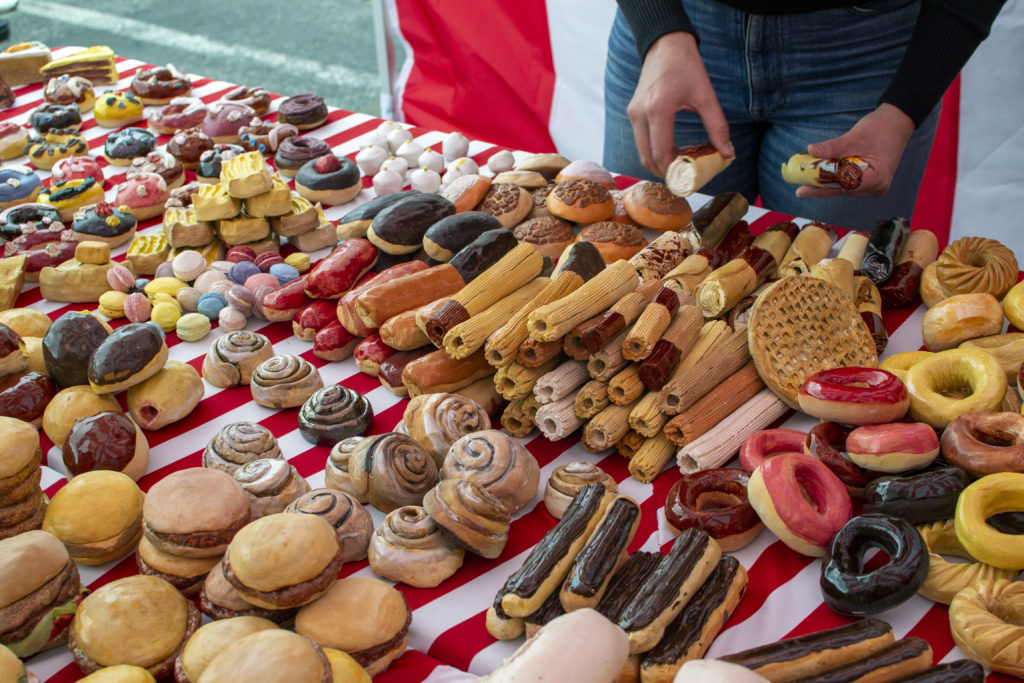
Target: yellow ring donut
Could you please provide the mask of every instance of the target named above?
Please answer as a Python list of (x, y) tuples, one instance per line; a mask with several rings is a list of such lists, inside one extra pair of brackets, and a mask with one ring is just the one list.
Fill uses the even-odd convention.
[(1020, 282), (1012, 287), (1003, 300), (1003, 308), (1005, 316), (1013, 326), (1020, 330), (1024, 330), (1024, 282)]
[[(998, 411), (1004, 399), (1007, 386), (1005, 374), (999, 362), (980, 349), (965, 347), (938, 352), (914, 364), (907, 371), (904, 379), (910, 398), (910, 415), (917, 421), (925, 422), (938, 429), (944, 428), (955, 418), (970, 412), (991, 412)], [(966, 388), (970, 390), (970, 394), (964, 398), (957, 397), (955, 393)]]
[(899, 377), (901, 381), (905, 381), (906, 375), (906, 371), (916, 363), (934, 354), (929, 351), (919, 350), (921, 351), (911, 351), (898, 353), (888, 357), (879, 364), (879, 369), (885, 370)]
[(1024, 583), (999, 580), (992, 583), (969, 587), (959, 592), (953, 599), (949, 608), (949, 618), (951, 631), (954, 641), (967, 658), (975, 661), (992, 670), (1020, 677), (1024, 675), (1024, 627), (1017, 624), (1024, 623)]
[(956, 535), (965, 550), (980, 561), (999, 568), (1020, 570), (1024, 568), (1024, 535), (1002, 534), (985, 521), (996, 514), (1012, 511), (1024, 511), (1024, 473), (1002, 472), (982, 477), (964, 489), (958, 500), (954, 518)]
[[(1018, 574), (1017, 570), (1000, 569), (978, 561), (965, 550), (956, 535), (952, 519), (916, 527), (929, 550), (929, 571), (924, 583), (918, 591), (923, 596), (936, 602), (948, 605), (956, 594), (963, 589), (976, 584), (989, 584), (999, 579), (1014, 580)], [(942, 555), (950, 555), (972, 560), (972, 563), (956, 563), (947, 561)]]

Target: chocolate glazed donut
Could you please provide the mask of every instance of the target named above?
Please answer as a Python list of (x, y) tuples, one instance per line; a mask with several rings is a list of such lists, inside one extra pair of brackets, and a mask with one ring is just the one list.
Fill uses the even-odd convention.
[(960, 492), (970, 483), (970, 477), (965, 471), (956, 467), (947, 467), (908, 476), (897, 475), (881, 477), (869, 483), (864, 489), (863, 509), (865, 513), (877, 513), (901, 518), (915, 525), (944, 520), (952, 518)]
[[(823, 566), (820, 581), (824, 601), (835, 613), (852, 616), (864, 616), (875, 614), (905, 601), (915, 594), (927, 576), (929, 565), (927, 548), (920, 535), (910, 523), (901, 519), (878, 514), (864, 514), (853, 518), (843, 526), (833, 540), (829, 550), (829, 559)], [(870, 547), (882, 548), (889, 556), (889, 562), (874, 571), (863, 572), (864, 555)]]

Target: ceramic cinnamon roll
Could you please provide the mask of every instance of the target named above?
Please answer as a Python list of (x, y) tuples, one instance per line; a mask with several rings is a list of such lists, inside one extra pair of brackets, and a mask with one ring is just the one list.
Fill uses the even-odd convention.
[(364, 396), (353, 390), (340, 385), (333, 385), (320, 389), (308, 398), (302, 406), (298, 418), (299, 431), (306, 440), (319, 446), (331, 446), (350, 437), (362, 435), (368, 428), (373, 417), (373, 410), (371, 404)]
[(317, 369), (305, 359), (291, 354), (281, 354), (273, 357), (259, 364), (253, 372), (250, 383), (253, 399), (257, 404), (277, 410), (302, 405), (314, 392), (323, 387), (323, 381)]
[(526, 448), (503, 432), (492, 430), (484, 430), (465, 435), (458, 439), (449, 449), (442, 466), (440, 474), (442, 479), (468, 479), (480, 485), (503, 504), (510, 513), (516, 512), (532, 500), (537, 491), (539, 480), (539, 467), (535, 458)]
[(203, 455), (203, 466), (220, 470), (232, 475), (237, 469), (250, 462), (260, 459), (281, 459), (283, 455), (273, 434), (265, 427), (259, 424), (250, 422), (236, 422), (224, 426), (209, 442)]
[(566, 508), (581, 488), (590, 484), (599, 483), (603, 484), (607, 490), (613, 494), (617, 493), (617, 485), (614, 479), (600, 468), (590, 462), (582, 461), (574, 461), (558, 467), (553, 471), (545, 487), (544, 504), (550, 514), (557, 519), (561, 519)]
[(487, 412), (473, 400), (457, 394), (441, 393), (417, 396), (410, 401), (403, 416), (403, 422), (408, 433), (430, 453), (436, 463), (440, 467), (450, 446), (458, 439), (468, 433), (490, 428), (491, 422)]
[(511, 518), (504, 506), (484, 489), (471, 481), (462, 479), (445, 479), (424, 496), (423, 506), (433, 520), (456, 538), (470, 551), (489, 559), (498, 557), (506, 545)]
[(244, 330), (227, 333), (213, 342), (203, 364), (202, 375), (212, 385), (223, 388), (249, 384), (252, 373), (261, 363), (271, 358), (274, 354), (270, 341), (264, 335)]
[(388, 512), (405, 505), (421, 505), (424, 495), (437, 483), (437, 467), (429, 453), (411, 437), (391, 432), (364, 439), (350, 452), (348, 466), (352, 485), (357, 494), (381, 511)]
[(369, 544), (368, 555), (370, 566), (377, 575), (387, 579), (421, 588), (434, 588), (455, 573), (463, 563), (465, 550), (450, 539), (421, 506), (405, 506), (390, 512), (384, 521), (374, 532)]
[(326, 463), (325, 470), (325, 481), (327, 488), (346, 493), (354, 497), (358, 502), (363, 503), (367, 502), (364, 496), (358, 494), (352, 484), (349, 471), (349, 457), (352, 452), (366, 437), (358, 436), (342, 440), (333, 446)]
[(369, 512), (355, 497), (345, 492), (328, 489), (314, 489), (289, 504), (285, 510), (287, 512), (317, 515), (324, 518), (334, 527), (345, 563), (364, 559), (367, 555), (367, 547), (373, 532), (373, 522)]
[(253, 519), (281, 512), (292, 502), (310, 490), (309, 484), (286, 459), (257, 459), (235, 470), (233, 477), (246, 493), (249, 499), (251, 515)]

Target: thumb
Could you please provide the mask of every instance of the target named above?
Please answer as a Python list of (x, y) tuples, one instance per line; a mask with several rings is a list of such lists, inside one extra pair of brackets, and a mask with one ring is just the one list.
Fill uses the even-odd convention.
[(826, 158), (842, 157), (846, 155), (843, 150), (843, 136), (820, 142), (809, 144), (807, 150), (810, 155), (815, 157)]

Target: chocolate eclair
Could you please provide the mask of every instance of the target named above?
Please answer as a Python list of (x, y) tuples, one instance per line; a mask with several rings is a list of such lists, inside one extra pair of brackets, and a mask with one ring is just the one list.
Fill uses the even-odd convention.
[(536, 611), (565, 578), (578, 554), (599, 524), (613, 497), (602, 484), (592, 484), (581, 489), (556, 526), (546, 533), (524, 562), (521, 568), (511, 575), (501, 590), (504, 594), (501, 601), (502, 610), (511, 617), (525, 617)]
[(640, 663), (641, 676), (645, 679), (661, 680), (674, 675), (684, 661), (702, 658), (745, 593), (748, 578), (745, 569), (733, 556), (723, 556), (715, 569), (688, 604), (668, 626), (661, 640), (644, 655)]
[(676, 538), (668, 554), (661, 559), (657, 568), (638, 589), (634, 601), (624, 609), (617, 623), (628, 633), (631, 654), (649, 651), (660, 640), (666, 627), (682, 610), (714, 569), (721, 555), (721, 548), (704, 530), (687, 529)]
[(899, 640), (864, 658), (832, 668), (808, 678), (798, 679), (796, 683), (838, 683), (843, 681), (863, 680), (869, 673), (877, 680), (902, 680), (906, 676), (921, 672), (930, 667), (932, 662), (932, 651), (928, 642), (921, 638), (912, 637)]
[(605, 592), (598, 603), (595, 609), (610, 620), (615, 621), (632, 601), (636, 594), (636, 588), (644, 583), (649, 575), (656, 569), (661, 560), (662, 556), (659, 552), (650, 552), (638, 551), (629, 557), (619, 570), (613, 574)]
[(635, 534), (640, 520), (640, 509), (636, 502), (626, 496), (618, 496), (610, 503), (604, 516), (578, 555), (560, 591), (560, 600), (565, 610), (569, 611), (597, 605), (607, 588), (616, 568), (624, 562), (628, 553), (628, 546)]

